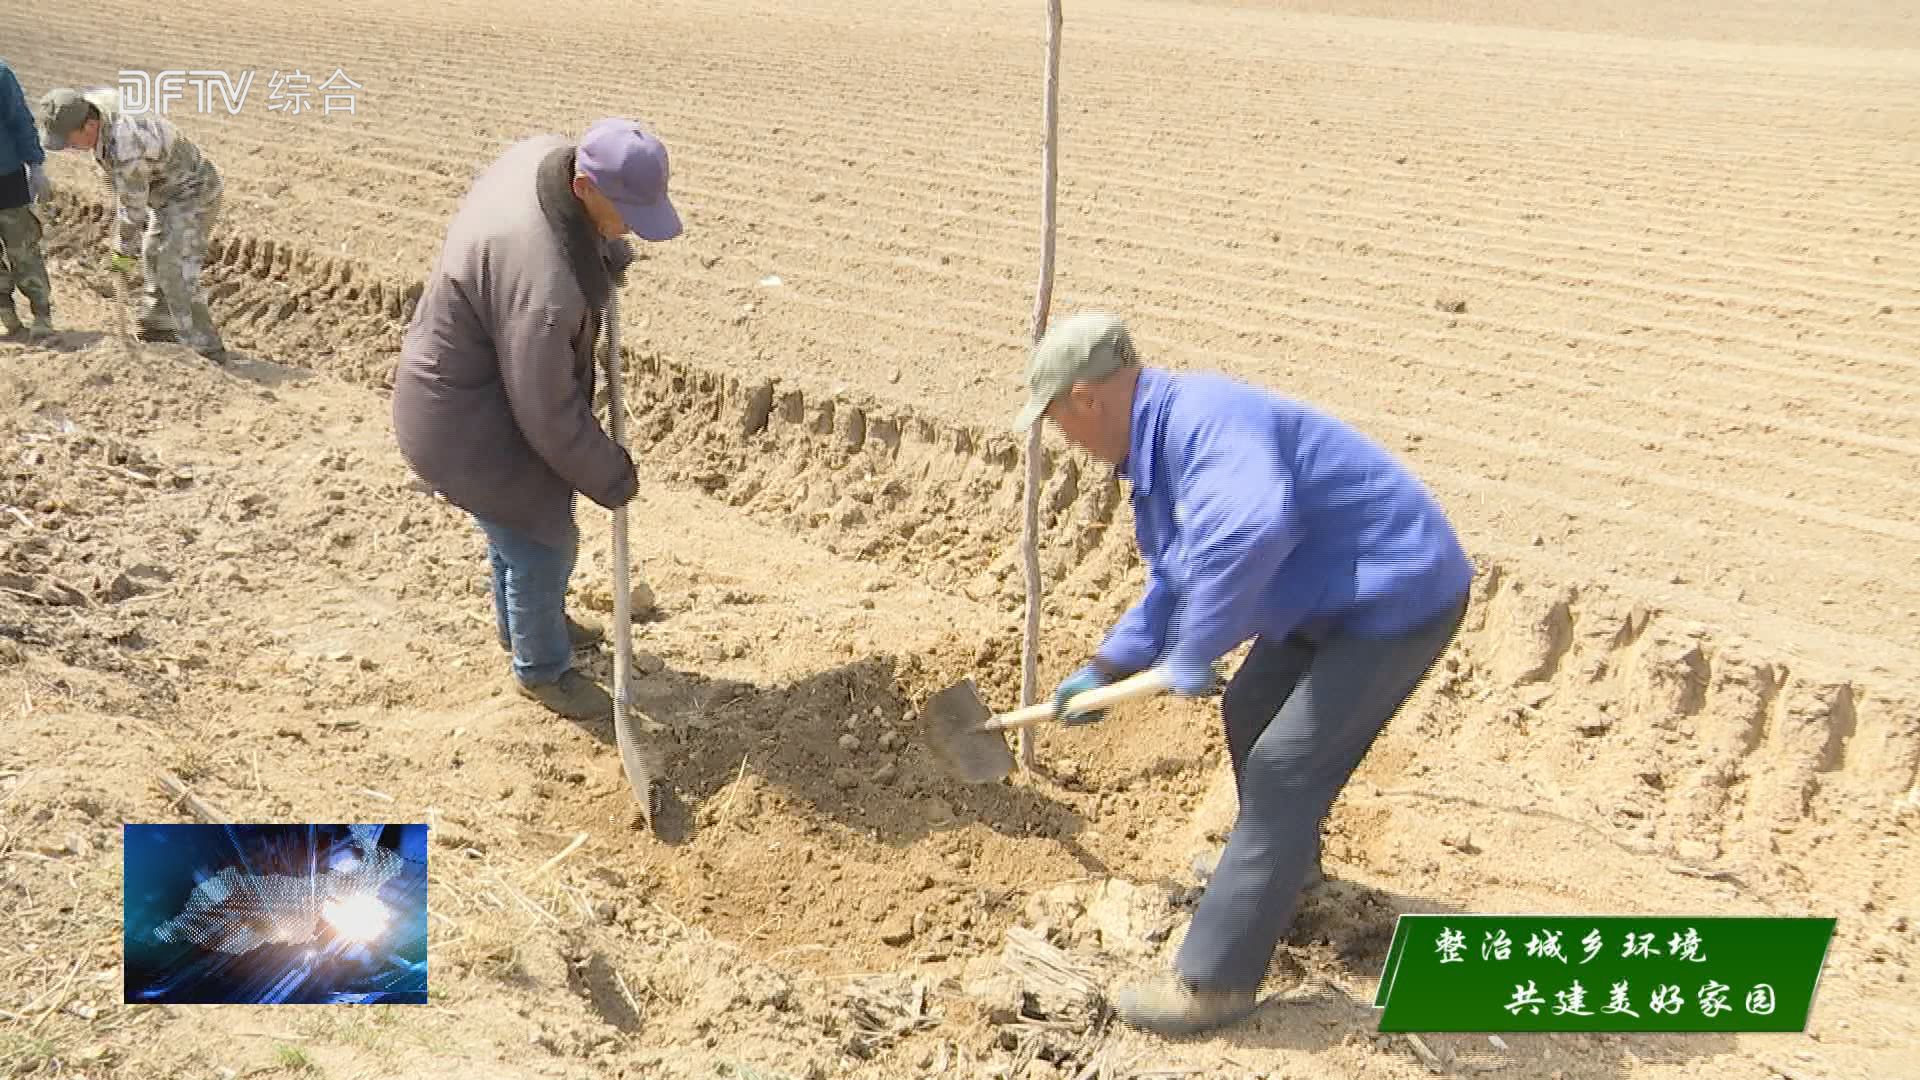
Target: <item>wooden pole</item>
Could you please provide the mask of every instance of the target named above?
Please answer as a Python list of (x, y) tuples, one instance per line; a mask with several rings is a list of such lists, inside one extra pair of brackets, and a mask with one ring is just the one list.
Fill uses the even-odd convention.
[[(1058, 82), (1062, 15), (1061, 0), (1049, 0), (1044, 85), (1044, 126), (1041, 263), (1030, 335), (1036, 344), (1046, 330), (1052, 292), (1055, 250), (1055, 218), (1058, 150)], [(1026, 595), (1022, 669), (1022, 705), (1033, 705), (1037, 698), (1037, 661), (1041, 591), (1038, 552), (1038, 510), (1042, 421), (1038, 421), (1029, 429), (1027, 442), (1022, 547)], [(1018, 761), (1023, 771), (1030, 770), (1036, 762), (1033, 729), (1022, 729), (1017, 737)]]

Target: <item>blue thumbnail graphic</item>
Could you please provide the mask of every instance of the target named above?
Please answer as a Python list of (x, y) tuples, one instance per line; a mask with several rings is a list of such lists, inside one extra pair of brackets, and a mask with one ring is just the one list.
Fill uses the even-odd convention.
[(328, 824), (262, 825), (130, 824), (124, 826), (125, 1002), (139, 1004), (424, 1004), (427, 999), (427, 826), (423, 824)]

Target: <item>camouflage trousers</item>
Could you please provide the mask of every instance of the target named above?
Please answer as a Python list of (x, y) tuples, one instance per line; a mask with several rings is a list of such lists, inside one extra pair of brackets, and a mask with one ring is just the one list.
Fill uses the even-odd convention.
[(42, 225), (30, 206), (16, 208), (0, 210), (0, 320), (9, 326), (19, 320), (12, 296), (16, 289), (27, 298), (34, 317), (51, 317), (51, 292), (42, 246)]
[(217, 182), (210, 193), (198, 199), (150, 206), (142, 242), (143, 292), (139, 301), (138, 320), (146, 331), (169, 331), (177, 341), (202, 353), (216, 353), (224, 347), (213, 323), (201, 277), (212, 229), (218, 220), (222, 193)]

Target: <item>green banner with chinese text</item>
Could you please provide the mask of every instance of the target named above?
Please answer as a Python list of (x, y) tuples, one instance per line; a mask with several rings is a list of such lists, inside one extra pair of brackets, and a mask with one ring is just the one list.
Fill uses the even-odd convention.
[(1836, 920), (1828, 918), (1440, 915), (1400, 916), (1373, 1005), (1384, 1009), (1378, 1029), (1384, 1032), (1796, 1032), (1804, 1030)]

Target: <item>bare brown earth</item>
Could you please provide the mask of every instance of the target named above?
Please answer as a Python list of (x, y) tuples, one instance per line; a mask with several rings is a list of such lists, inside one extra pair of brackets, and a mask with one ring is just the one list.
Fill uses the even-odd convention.
[[(334, 1077), (1115, 1075), (1428, 1076), (1408, 1042), (1375, 1035), (1370, 999), (1396, 912), (1445, 910), (1821, 914), (1840, 921), (1808, 1035), (1720, 1038), (1427, 1037), (1445, 1072), (1573, 1079), (1912, 1076), (1920, 1033), (1913, 993), (1920, 505), (1912, 486), (1920, 325), (1920, 26), (1897, 4), (1732, 6), (1100, 3), (1068, 7), (1059, 308), (1117, 305), (1161, 361), (1227, 369), (1326, 404), (1402, 452), (1448, 501), (1483, 568), (1468, 633), (1369, 760), (1329, 823), (1330, 888), (1310, 900), (1290, 946), (1315, 980), (1244, 1027), (1204, 1041), (1005, 1022), (973, 991), (1013, 925), (1042, 925), (1105, 977), (1165, 962), (1191, 894), (1186, 863), (1232, 820), (1215, 718), (1202, 706), (1152, 705), (1041, 744), (1044, 774), (984, 790), (953, 786), (915, 741), (910, 718), (929, 692), (965, 674), (1006, 705), (1019, 691), (1018, 448), (1007, 436), (1036, 257), (1038, 5), (604, 4), (553, 10), (481, 2), (329, 6), (324, 24), (258, 6), (90, 4), (86, 33), (32, 0), (4, 44), (29, 93), (134, 67), (258, 68), (243, 114), (180, 117), (227, 172), (231, 194), (208, 274), (237, 362), (223, 371), (165, 345), (128, 360), (92, 253), (104, 221), (82, 161), (61, 158), (51, 237), (65, 337), (54, 349), (0, 345), (0, 924), (0, 1072), (30, 1076), (209, 1077), (263, 1070)], [(504, 694), (476, 536), (456, 514), (410, 490), (387, 433), (384, 390), (411, 298), (467, 177), (508, 139), (622, 110), (654, 120), (673, 145), (686, 240), (654, 250), (625, 299), (636, 448), (644, 462), (634, 552), (660, 607), (638, 630), (641, 703), (670, 757), (676, 796), (662, 838), (638, 833), (607, 728), (558, 722)], [(434, 824), (432, 1005), (361, 1010), (191, 1009), (119, 1004), (119, 824), (185, 818), (152, 780), (167, 768), (240, 820), (427, 820)], [(1123, 497), (1108, 477), (1055, 447), (1046, 470), (1046, 678), (1075, 664), (1140, 585)], [(266, 74), (295, 67), (361, 82), (355, 116), (266, 112)], [(579, 605), (608, 612), (605, 515), (588, 510)]]

